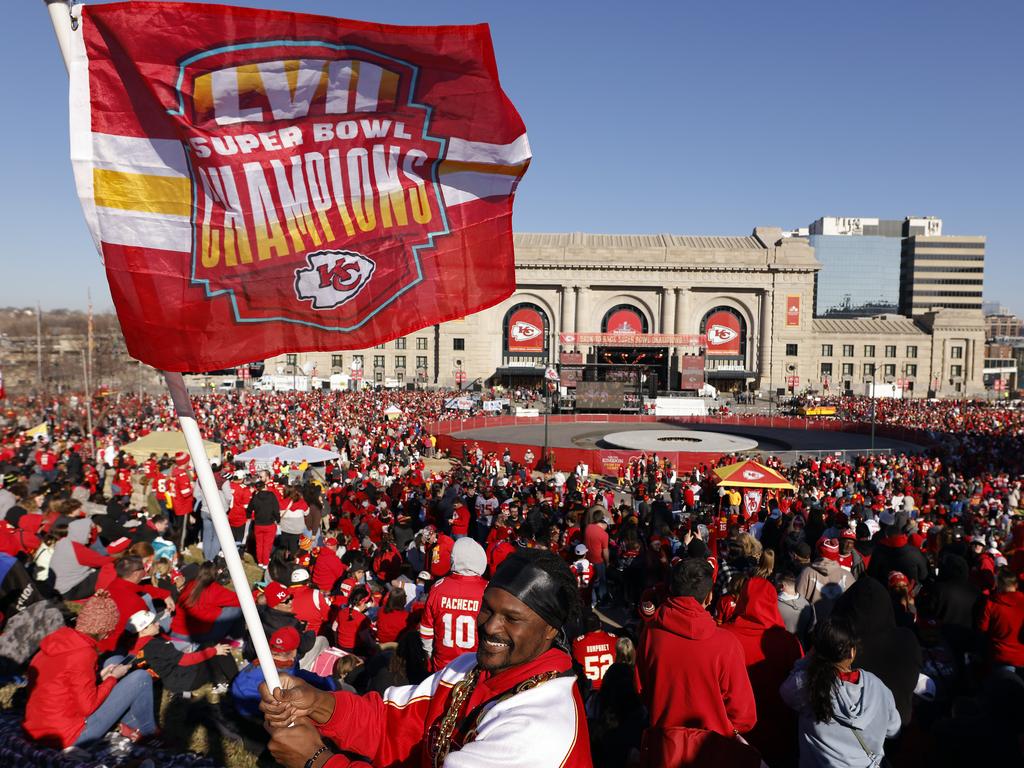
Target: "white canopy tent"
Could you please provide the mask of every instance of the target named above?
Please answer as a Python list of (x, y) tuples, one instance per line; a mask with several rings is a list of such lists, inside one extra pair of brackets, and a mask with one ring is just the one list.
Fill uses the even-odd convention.
[(323, 463), (329, 461), (340, 459), (340, 454), (335, 452), (322, 449), (307, 445), (301, 445), (294, 448), (285, 450), (279, 457), (283, 462), (300, 462), (305, 461), (311, 464)]
[(275, 459), (281, 456), (288, 451), (287, 447), (270, 443), (263, 444), (240, 454), (234, 457), (235, 462), (247, 463), (251, 461), (255, 461), (258, 467), (266, 467), (271, 465)]

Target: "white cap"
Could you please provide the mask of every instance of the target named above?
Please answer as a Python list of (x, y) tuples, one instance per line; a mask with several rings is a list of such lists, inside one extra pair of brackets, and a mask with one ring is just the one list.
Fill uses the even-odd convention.
[(291, 583), (299, 583), (310, 580), (310, 576), (309, 572), (303, 568), (298, 568), (291, 573)]
[(153, 624), (156, 619), (156, 614), (147, 610), (143, 610), (132, 614), (127, 623), (126, 627), (129, 631), (137, 634)]
[(576, 556), (580, 557), (584, 556), (588, 553), (588, 549), (587, 545), (583, 543), (580, 543), (575, 546), (575, 552)]

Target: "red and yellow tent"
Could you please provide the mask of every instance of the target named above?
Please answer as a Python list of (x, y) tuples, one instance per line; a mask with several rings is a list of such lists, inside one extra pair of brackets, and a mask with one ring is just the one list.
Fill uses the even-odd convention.
[(715, 469), (714, 472), (718, 478), (720, 486), (731, 487), (772, 489), (783, 490), (795, 490), (794, 486), (783, 476), (778, 472), (752, 460), (745, 460), (736, 463)]

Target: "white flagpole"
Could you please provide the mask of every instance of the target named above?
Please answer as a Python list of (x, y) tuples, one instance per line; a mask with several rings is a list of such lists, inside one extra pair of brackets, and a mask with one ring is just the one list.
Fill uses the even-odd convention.
[(272, 691), (280, 687), (280, 680), (269, 646), (227, 517), (222, 498), (210, 465), (188, 393), (181, 373), (163, 372), (196, 473), (205, 502), (215, 529), (255, 652), (260, 662), (268, 688)]
[[(189, 396), (180, 373), (163, 372), (207, 506), (217, 534), (225, 560), (256, 655), (263, 670), (265, 680), (271, 692), (281, 686), (280, 680), (234, 539), (205, 449)], [(47, 8), (66, 68), (69, 67), (72, 33), (72, 18), (68, 0), (44, 0)]]

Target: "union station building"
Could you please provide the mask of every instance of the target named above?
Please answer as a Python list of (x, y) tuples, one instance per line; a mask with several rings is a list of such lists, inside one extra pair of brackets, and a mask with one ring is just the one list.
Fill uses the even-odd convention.
[(265, 373), (289, 374), (314, 371), (317, 377), (356, 375), (378, 384), (453, 387), (459, 385), (539, 386), (548, 367), (558, 370), (563, 388), (572, 389), (576, 380), (622, 380), (623, 371), (640, 371), (646, 388), (662, 391), (692, 391), (705, 382), (720, 390), (768, 393), (816, 391), (866, 393), (871, 386), (893, 385), (906, 397), (954, 397), (981, 393), (985, 330), (981, 311), (935, 307), (910, 317), (898, 314), (845, 318), (814, 318), (815, 275), (821, 267), (807, 238), (789, 236), (779, 228), (757, 227), (750, 236), (608, 235), (574, 233), (516, 234), (517, 289), (501, 304), (469, 317), (424, 329), (374, 349), (281, 355), (266, 361)]

